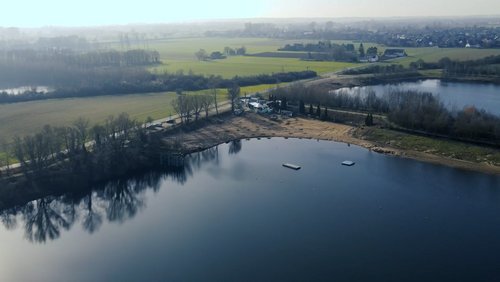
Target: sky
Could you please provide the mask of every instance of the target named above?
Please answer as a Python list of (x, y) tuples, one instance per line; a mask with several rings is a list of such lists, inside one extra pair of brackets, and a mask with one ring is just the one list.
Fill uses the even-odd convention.
[(315, 17), (330, 18), (361, 17), (449, 16), (480, 15), (500, 15), (500, 0), (420, 0), (416, 1), (394, 0), (250, 0), (243, 1), (233, 0), (206, 0), (202, 1), (188, 0), (143, 0), (137, 1), (127, 0), (6, 0), (1, 4), (0, 17), (0, 26), (32, 27), (51, 26), (87, 26), (138, 23), (157, 23), (186, 22), (200, 20), (249, 18), (295, 18), (300, 17), (311, 18)]

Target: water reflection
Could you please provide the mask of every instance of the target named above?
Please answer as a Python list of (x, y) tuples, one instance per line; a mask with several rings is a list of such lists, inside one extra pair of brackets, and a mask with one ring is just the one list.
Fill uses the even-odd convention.
[(49, 197), (37, 200), (36, 200), (29, 203), (22, 208), (21, 209), (22, 218), (24, 222), (25, 231), (25, 235), (28, 240), (32, 242), (46, 242), (47, 239), (52, 240), (59, 238), (61, 230), (69, 230), (75, 221), (76, 217), (76, 209), (73, 205), (65, 203), (64, 198), (60, 199)]
[(242, 144), (241, 140), (233, 140), (235, 141), (231, 141), (229, 145), (229, 154), (236, 154), (241, 151), (242, 145)]
[(363, 97), (373, 90), (379, 96), (383, 96), (383, 94), (392, 90), (412, 90), (432, 93), (438, 96), (451, 111), (459, 110), (466, 106), (474, 105), (478, 108), (482, 108), (496, 115), (500, 115), (500, 94), (499, 96), (500, 86), (491, 84), (479, 83), (447, 82), (435, 79), (427, 79), (414, 82), (405, 82), (393, 84), (382, 84), (373, 86), (344, 88), (332, 91), (338, 94), (342, 92)]
[(17, 227), (17, 218), (16, 216), (18, 212), (18, 210), (17, 208), (13, 208), (11, 209), (5, 210), (1, 212), (0, 213), (0, 220), (5, 227), (5, 228), (9, 230), (14, 229)]
[[(87, 232), (91, 234), (98, 230), (102, 224), (103, 220), (103, 209), (99, 208), (97, 195), (91, 191), (89, 191), (88, 195), (82, 200), (82, 204), (81, 209), (83, 213), (82, 218), (82, 226)], [(94, 201), (94, 197), (96, 198)]]
[[(105, 221), (122, 223), (132, 218), (146, 207), (146, 200), (145, 191), (150, 190), (158, 192), (164, 180), (169, 179), (184, 185), (194, 172), (201, 168), (203, 164), (210, 162), (219, 163), (219, 148), (215, 147), (204, 151), (186, 155), (184, 167), (154, 170), (127, 178), (119, 179), (95, 186), (87, 190), (83, 190), (58, 196), (50, 196), (32, 201), (21, 207), (17, 206), (0, 211), (0, 221), (6, 229), (13, 230), (19, 227), (24, 228), (25, 238), (34, 243), (42, 243), (59, 238), (62, 232), (68, 230), (76, 223), (80, 223), (83, 229), (90, 234), (96, 233)], [(236, 154), (241, 150), (241, 142), (235, 142), (231, 153)]]

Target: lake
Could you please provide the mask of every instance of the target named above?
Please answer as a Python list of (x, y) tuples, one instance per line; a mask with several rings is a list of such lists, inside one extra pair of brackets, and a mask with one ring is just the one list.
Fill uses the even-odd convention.
[(477, 83), (446, 82), (435, 79), (429, 79), (413, 82), (406, 82), (394, 84), (386, 84), (362, 87), (344, 88), (335, 91), (346, 91), (349, 93), (358, 93), (363, 94), (372, 89), (378, 95), (382, 95), (392, 89), (411, 90), (416, 90), (422, 92), (428, 92), (439, 96), (445, 105), (450, 109), (454, 108), (460, 110), (466, 106), (474, 105), (478, 108), (482, 108), (497, 115), (500, 115), (500, 85)]
[[(245, 140), (221, 145), (188, 157), (185, 168), (169, 171), (155, 171), (103, 184), (91, 190), (36, 200), (24, 206), (0, 211), (0, 281), (455, 281), (499, 281), (500, 274), (500, 177), (439, 166), (401, 158), (377, 154), (363, 148), (341, 143), (312, 140), (274, 138)], [(298, 172), (281, 166), (285, 162), (303, 166)], [(346, 159), (357, 163), (351, 167), (341, 166)]]
[(26, 92), (34, 92), (44, 94), (54, 91), (55, 90), (50, 87), (44, 86), (21, 86), (23, 87), (10, 88), (0, 89), (0, 93), (4, 92), (8, 94), (9, 95), (17, 95), (22, 94)]

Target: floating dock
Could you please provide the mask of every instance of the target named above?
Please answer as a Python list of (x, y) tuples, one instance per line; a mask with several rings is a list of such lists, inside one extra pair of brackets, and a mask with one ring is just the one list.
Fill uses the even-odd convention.
[(297, 170), (301, 169), (301, 167), (297, 165), (287, 163), (283, 163), (282, 166), (292, 169)]
[(344, 161), (343, 160), (342, 165), (347, 166), (352, 166), (356, 163), (355, 162), (351, 161)]

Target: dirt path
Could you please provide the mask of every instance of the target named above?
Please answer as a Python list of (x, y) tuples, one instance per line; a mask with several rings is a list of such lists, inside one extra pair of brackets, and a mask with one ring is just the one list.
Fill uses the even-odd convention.
[(239, 117), (229, 117), (223, 118), (217, 121), (213, 121), (198, 129), (188, 132), (178, 133), (167, 136), (163, 139), (167, 144), (180, 143), (184, 152), (189, 152), (196, 151), (211, 147), (221, 143), (239, 139), (263, 137), (282, 137), (332, 140), (350, 143), (363, 140), (352, 138), (350, 132), (354, 128), (346, 125), (318, 121), (313, 119), (297, 118), (280, 119), (275, 121), (263, 116), (251, 113), (247, 113)]

